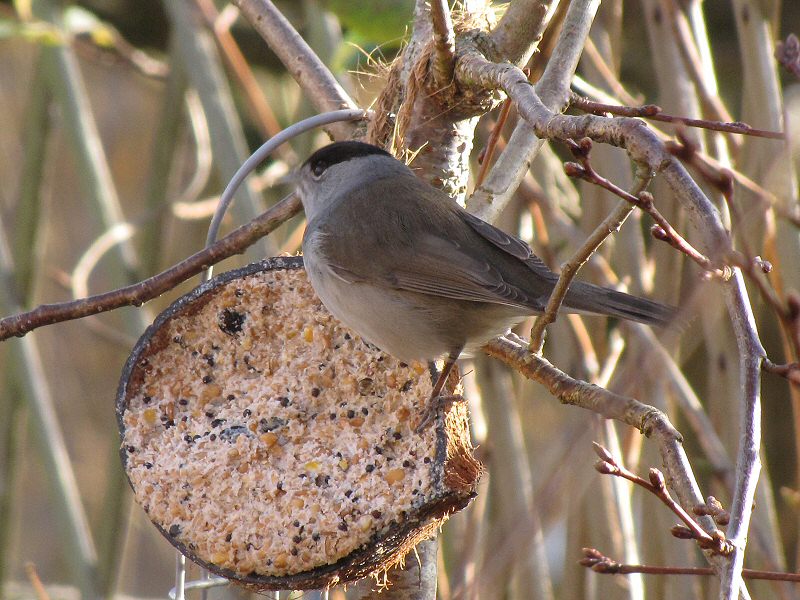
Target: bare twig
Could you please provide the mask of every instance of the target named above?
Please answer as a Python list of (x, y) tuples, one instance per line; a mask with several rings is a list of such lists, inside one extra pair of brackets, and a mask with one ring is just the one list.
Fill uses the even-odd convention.
[[(559, 310), (570, 284), (579, 270), (611, 233), (618, 231), (633, 209), (633, 205), (628, 202), (623, 202), (616, 207), (595, 229), (584, 243), (562, 267), (558, 280), (547, 303), (544, 314), (537, 318), (531, 331), (530, 351), (540, 353), (543, 346), (546, 326), (555, 321)], [(651, 178), (651, 173), (644, 171), (640, 171), (631, 196), (635, 197), (647, 187)]]
[(480, 168), (476, 178), (476, 187), (480, 186), (483, 182), (490, 166), (504, 126), (510, 113), (511, 105), (511, 101), (507, 100), (502, 105), (499, 114), (487, 141), (485, 149), (479, 158)]
[(572, 177), (577, 177), (608, 190), (634, 206), (638, 207), (652, 217), (656, 224), (651, 230), (653, 236), (657, 239), (668, 243), (673, 247), (685, 254), (704, 269), (714, 276), (724, 279), (730, 278), (730, 269), (715, 267), (709, 258), (698, 251), (680, 235), (655, 207), (652, 195), (647, 192), (641, 191), (636, 195), (628, 193), (609, 180), (599, 175), (592, 166), (588, 158), (592, 143), (590, 139), (584, 138), (578, 143), (571, 140), (566, 141), (579, 163), (565, 163), (565, 172)]
[[(657, 469), (651, 468), (649, 472), (649, 480), (645, 480), (621, 465), (609, 451), (598, 443), (593, 442), (594, 449), (600, 460), (595, 465), (595, 469), (602, 474), (612, 475), (623, 478), (645, 489), (660, 499), (685, 525), (689, 532), (691, 539), (695, 539), (701, 548), (717, 554), (726, 555), (732, 551), (732, 547), (728, 543), (723, 533), (719, 529), (708, 534), (685, 509), (673, 499), (667, 488), (663, 473)], [(684, 537), (680, 533), (678, 537)]]
[[(618, 563), (597, 550), (593, 548), (583, 548), (584, 558), (578, 562), (583, 566), (590, 568), (597, 573), (606, 574), (623, 574), (638, 573), (658, 575), (681, 575), (712, 576), (716, 574), (712, 568), (692, 567), (670, 567), (646, 565), (634, 565)], [(796, 582), (800, 582), (800, 574), (749, 569), (742, 569), (742, 577), (748, 579)]]
[(720, 98), (716, 88), (716, 80), (707, 73), (703, 73), (703, 62), (688, 21), (675, 0), (662, 0), (661, 4), (665, 7), (667, 15), (665, 17), (670, 24), (677, 43), (675, 45), (681, 54), (686, 69), (696, 89), (702, 103), (704, 113), (712, 115), (718, 121), (731, 121), (730, 115)]
[(434, 44), (434, 55), (432, 61), (432, 74), (437, 88), (442, 89), (452, 83), (455, 64), (455, 37), (451, 15), (447, 0), (430, 0), (430, 7)]
[(762, 370), (784, 377), (792, 383), (796, 385), (800, 385), (800, 363), (796, 362), (784, 364), (777, 364), (765, 358), (762, 363)]
[[(236, 42), (225, 23), (220, 24), (219, 18), (220, 14), (213, 2), (209, 0), (195, 0), (208, 26), (214, 34), (222, 55), (238, 82), (244, 94), (244, 98), (258, 128), (265, 139), (271, 137), (280, 131), (281, 127), (274, 113), (268, 103), (252, 71)], [(291, 160), (295, 158), (290, 146), (283, 146), (278, 152), (284, 159)]]
[(187, 258), (171, 268), (141, 282), (105, 293), (67, 302), (42, 305), (32, 310), (0, 319), (0, 341), (13, 336), (20, 337), (36, 328), (100, 313), (124, 306), (138, 306), (158, 296), (198, 273), (228, 257), (238, 254), (297, 213), (302, 208), (299, 200), (293, 195), (274, 206), (252, 221), (238, 228), (210, 247)]
[[(234, 0), (233, 2), (268, 44), (319, 111), (324, 112), (346, 108), (355, 109), (356, 105), (331, 73), (278, 9), (268, 0)], [(336, 123), (328, 127), (336, 139), (349, 139), (356, 126), (351, 123)]]
[(745, 123), (709, 120), (705, 119), (694, 119), (664, 114), (661, 107), (653, 104), (648, 104), (636, 107), (615, 105), (593, 101), (585, 97), (572, 93), (570, 97), (570, 106), (595, 115), (613, 114), (618, 116), (637, 117), (663, 122), (701, 128), (716, 131), (782, 140), (786, 139), (785, 133), (754, 128)]

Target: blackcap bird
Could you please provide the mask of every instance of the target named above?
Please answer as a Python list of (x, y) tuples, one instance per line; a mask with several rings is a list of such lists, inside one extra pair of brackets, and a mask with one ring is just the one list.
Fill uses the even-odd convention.
[[(523, 242), (470, 214), (445, 193), (418, 179), (409, 167), (377, 146), (355, 141), (335, 142), (313, 153), (300, 168), (298, 191), (308, 221), (302, 244), (305, 266), (311, 283), (323, 303), (336, 318), (382, 350), (404, 361), (448, 358), (434, 389), (433, 400), (438, 396), (455, 360), (463, 353), (473, 351), (530, 315), (542, 314), (558, 277)], [(573, 282), (563, 302), (564, 311), (611, 316), (656, 325), (665, 325), (675, 313), (672, 307), (585, 282)]]

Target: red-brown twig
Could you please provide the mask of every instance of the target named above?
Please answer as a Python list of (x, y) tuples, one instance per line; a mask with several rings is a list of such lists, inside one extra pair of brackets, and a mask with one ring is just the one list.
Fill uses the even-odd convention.
[(743, 122), (724, 122), (702, 119), (693, 119), (665, 114), (659, 106), (651, 104), (634, 107), (606, 104), (594, 101), (573, 93), (570, 97), (570, 105), (582, 111), (597, 115), (612, 114), (620, 116), (637, 117), (658, 121), (730, 133), (783, 140), (785, 139), (785, 133), (766, 130), (756, 129)]
[(636, 195), (631, 194), (600, 175), (596, 172), (589, 161), (589, 154), (592, 144), (591, 139), (585, 138), (576, 143), (570, 139), (568, 144), (573, 154), (579, 162), (575, 163), (569, 162), (564, 165), (565, 172), (568, 176), (579, 178), (604, 188), (623, 199), (638, 207), (652, 217), (656, 224), (651, 228), (651, 232), (655, 238), (668, 243), (673, 247), (685, 254), (711, 275), (725, 279), (730, 278), (730, 267), (724, 266), (718, 267), (713, 264), (710, 259), (696, 249), (677, 232), (660, 212), (655, 208), (653, 196), (649, 193), (644, 191)]
[[(716, 574), (713, 569), (706, 567), (673, 567), (623, 564), (615, 561), (593, 548), (583, 548), (584, 558), (579, 561), (581, 565), (590, 568), (597, 573), (606, 574), (626, 574), (637, 573), (659, 575), (680, 575), (711, 576)], [(768, 580), (794, 582), (800, 582), (800, 574), (749, 569), (742, 569), (742, 577), (749, 579)]]
[(498, 116), (488, 140), (484, 151), (479, 158), (480, 164), (480, 168), (476, 178), (475, 186), (478, 187), (483, 183), (489, 168), (492, 163), (492, 159), (503, 129), (509, 115), (512, 104), (510, 100), (506, 99), (502, 105)]
[(105, 293), (66, 302), (41, 305), (30, 311), (13, 315), (0, 319), (0, 341), (16, 336), (20, 337), (38, 327), (80, 318), (125, 306), (139, 306), (167, 291), (196, 274), (228, 257), (241, 253), (250, 245), (299, 212), (301, 205), (297, 196), (293, 195), (274, 206), (252, 221), (238, 228), (211, 246), (191, 256), (169, 269), (141, 282)]
[(620, 465), (613, 455), (605, 448), (595, 442), (593, 446), (596, 453), (600, 459), (594, 466), (598, 472), (623, 478), (649, 491), (661, 500), (685, 525), (673, 527), (672, 532), (674, 536), (696, 540), (700, 548), (722, 555), (729, 555), (733, 549), (722, 531), (717, 530), (709, 534), (694, 520), (691, 515), (672, 498), (666, 486), (664, 475), (657, 469), (651, 468), (649, 472), (649, 481), (642, 478)]
[(762, 369), (767, 372), (775, 374), (784, 377), (794, 384), (800, 386), (800, 363), (795, 362), (784, 364), (777, 364), (766, 358), (762, 361)]

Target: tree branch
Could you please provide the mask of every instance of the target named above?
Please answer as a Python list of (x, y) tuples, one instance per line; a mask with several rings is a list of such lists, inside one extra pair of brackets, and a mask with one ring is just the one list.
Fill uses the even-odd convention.
[[(268, 0), (232, 0), (286, 67), (289, 72), (320, 112), (326, 112), (342, 109), (354, 109), (358, 106), (348, 95), (329, 70), (279, 10)], [(329, 129), (335, 139), (347, 139), (352, 137), (356, 124), (349, 122), (330, 124)]]
[(447, 0), (430, 0), (430, 12), (433, 32), (434, 46), (434, 55), (432, 61), (432, 73), (436, 87), (440, 89), (452, 84), (455, 64), (455, 37), (451, 15)]
[(491, 33), (491, 37), (495, 44), (500, 55), (509, 62), (521, 66), (525, 65), (536, 50), (549, 21), (548, 17), (554, 0), (513, 0)]
[(0, 319), (0, 341), (16, 336), (20, 337), (38, 327), (80, 318), (125, 306), (139, 306), (173, 288), (180, 283), (226, 258), (238, 254), (299, 212), (302, 207), (299, 200), (293, 193), (252, 221), (238, 228), (213, 245), (187, 258), (171, 268), (141, 282), (101, 294), (66, 302), (42, 305), (30, 311), (13, 315)]

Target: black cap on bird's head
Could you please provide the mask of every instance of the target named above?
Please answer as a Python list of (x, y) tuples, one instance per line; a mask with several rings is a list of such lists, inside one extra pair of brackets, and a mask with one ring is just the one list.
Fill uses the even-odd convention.
[(392, 156), (388, 152), (377, 146), (359, 141), (343, 141), (330, 144), (316, 151), (307, 159), (303, 165), (303, 169), (307, 168), (310, 172), (316, 176), (320, 176), (330, 166), (348, 161), (354, 158), (375, 155)]

